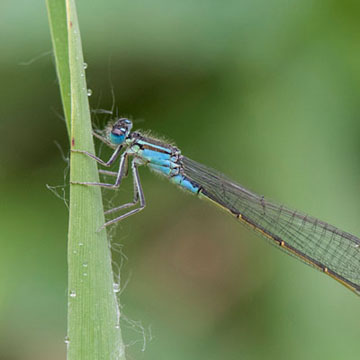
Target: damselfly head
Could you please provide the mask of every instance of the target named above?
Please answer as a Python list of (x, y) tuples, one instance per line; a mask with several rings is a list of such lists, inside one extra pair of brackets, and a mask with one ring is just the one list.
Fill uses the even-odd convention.
[(132, 121), (128, 119), (124, 118), (118, 118), (113, 125), (109, 134), (109, 138), (112, 143), (116, 145), (119, 145), (123, 143), (129, 134), (132, 128)]

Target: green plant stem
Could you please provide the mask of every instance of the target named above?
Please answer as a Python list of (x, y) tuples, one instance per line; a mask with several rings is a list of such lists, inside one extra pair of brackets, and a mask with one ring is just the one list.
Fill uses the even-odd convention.
[[(113, 290), (113, 278), (110, 249), (105, 230), (97, 231), (105, 222), (100, 188), (80, 185), (70, 185), (70, 200), (68, 246), (68, 307), (67, 360), (74, 360), (125, 359), (124, 345), (122, 339), (119, 323), (120, 313), (116, 295)], [(90, 115), (85, 77), (84, 63), (81, 44), (80, 33), (74, 0), (47, 0), (48, 11), (57, 69), (64, 109), (70, 134), (71, 148), (85, 150), (94, 153)], [(71, 153), (70, 162), (70, 181), (99, 181), (97, 166), (95, 162), (82, 154)], [(66, 89), (70, 89), (70, 97), (68, 94)]]

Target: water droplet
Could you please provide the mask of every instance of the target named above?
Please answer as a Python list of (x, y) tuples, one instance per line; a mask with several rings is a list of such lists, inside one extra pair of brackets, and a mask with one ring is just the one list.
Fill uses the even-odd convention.
[(69, 344), (70, 342), (70, 340), (68, 336), (67, 335), (64, 339), (65, 344)]
[(76, 292), (73, 290), (71, 290), (69, 295), (71, 296), (69, 297), (75, 298), (76, 296)]
[(118, 325), (117, 323), (115, 326), (116, 329), (119, 329), (120, 327), (119, 323)]
[(85, 61), (83, 64), (83, 69), (87, 69), (88, 67), (88, 65)]
[(118, 283), (113, 283), (113, 289), (114, 293), (118, 293), (120, 290), (120, 284)]
[(87, 261), (86, 263), (85, 261), (82, 265), (83, 267), (87, 267), (88, 265)]
[(87, 91), (87, 96), (91, 96), (92, 95), (92, 91), (93, 90), (89, 89)]
[(88, 276), (88, 273), (84, 272), (83, 275), (84, 276)]

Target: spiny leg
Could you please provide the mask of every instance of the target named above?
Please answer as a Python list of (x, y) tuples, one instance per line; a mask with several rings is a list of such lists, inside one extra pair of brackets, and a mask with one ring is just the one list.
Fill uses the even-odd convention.
[[(117, 176), (117, 172), (111, 171), (100, 169), (98, 170), (99, 174), (110, 176), (116, 177)], [(126, 168), (124, 170), (124, 177), (127, 177), (128, 173), (128, 162), (126, 162)]]
[(93, 186), (97, 186), (114, 189), (118, 188), (120, 185), (125, 172), (126, 167), (126, 163), (128, 155), (125, 151), (121, 156), (119, 169), (116, 175), (116, 180), (114, 184), (108, 183), (88, 182), (70, 182), (73, 184), (88, 185)]
[[(134, 209), (120, 216), (105, 223), (100, 229), (100, 230), (109, 225), (113, 224), (122, 220), (125, 218), (135, 214), (139, 212), (145, 208), (146, 204), (144, 195), (140, 180), (137, 166), (138, 166), (135, 162), (135, 160), (133, 160), (131, 165), (134, 179), (134, 185), (136, 189), (136, 197), (138, 197), (139, 203), (139, 208)], [(120, 209), (119, 208), (115, 208), (108, 211), (109, 212), (113, 212), (112, 210), (116, 211)]]
[(122, 148), (122, 147), (120, 144), (115, 150), (108, 161), (106, 162), (101, 159), (95, 155), (91, 154), (92, 153), (83, 150), (71, 149), (72, 152), (81, 153), (86, 155), (90, 157), (95, 160), (102, 165), (108, 167), (113, 164), (113, 163), (119, 155)]
[[(133, 202), (127, 203), (115, 208), (105, 211), (104, 214), (108, 214), (136, 205), (139, 199), (138, 196), (138, 189), (135, 180), (134, 181), (135, 178), (133, 176), (134, 192)], [(117, 176), (117, 173), (115, 172), (104, 170), (99, 170), (99, 173), (104, 175), (111, 176)]]
[(106, 175), (115, 177), (117, 176), (117, 172), (111, 171), (100, 169), (99, 168), (99, 173), (103, 175)]

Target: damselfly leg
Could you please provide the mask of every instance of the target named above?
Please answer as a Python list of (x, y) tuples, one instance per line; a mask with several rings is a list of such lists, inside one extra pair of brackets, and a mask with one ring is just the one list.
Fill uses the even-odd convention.
[[(126, 218), (139, 212), (144, 209), (146, 205), (144, 193), (142, 188), (138, 171), (138, 166), (134, 159), (131, 164), (134, 186), (134, 197), (133, 202), (125, 204), (115, 208), (107, 210), (105, 213), (106, 214), (112, 213), (129, 207), (134, 206), (139, 202), (139, 207), (135, 209), (131, 210), (126, 213), (105, 223), (101, 228), (102, 229), (107, 226), (118, 222)], [(107, 173), (107, 175), (113, 175), (108, 173)]]
[[(98, 186), (115, 189), (119, 187), (121, 183), (122, 179), (126, 173), (127, 167), (126, 163), (128, 155), (125, 151), (121, 156), (119, 169), (117, 173), (117, 177), (115, 183), (111, 184), (112, 183), (89, 182), (71, 182), (72, 184), (76, 184), (94, 186)], [(121, 149), (120, 145), (114, 152), (108, 162), (105, 162), (101, 159), (90, 153), (86, 151), (78, 150), (73, 150), (71, 151), (84, 154), (92, 158), (102, 165), (109, 166), (115, 161), (119, 154)]]

